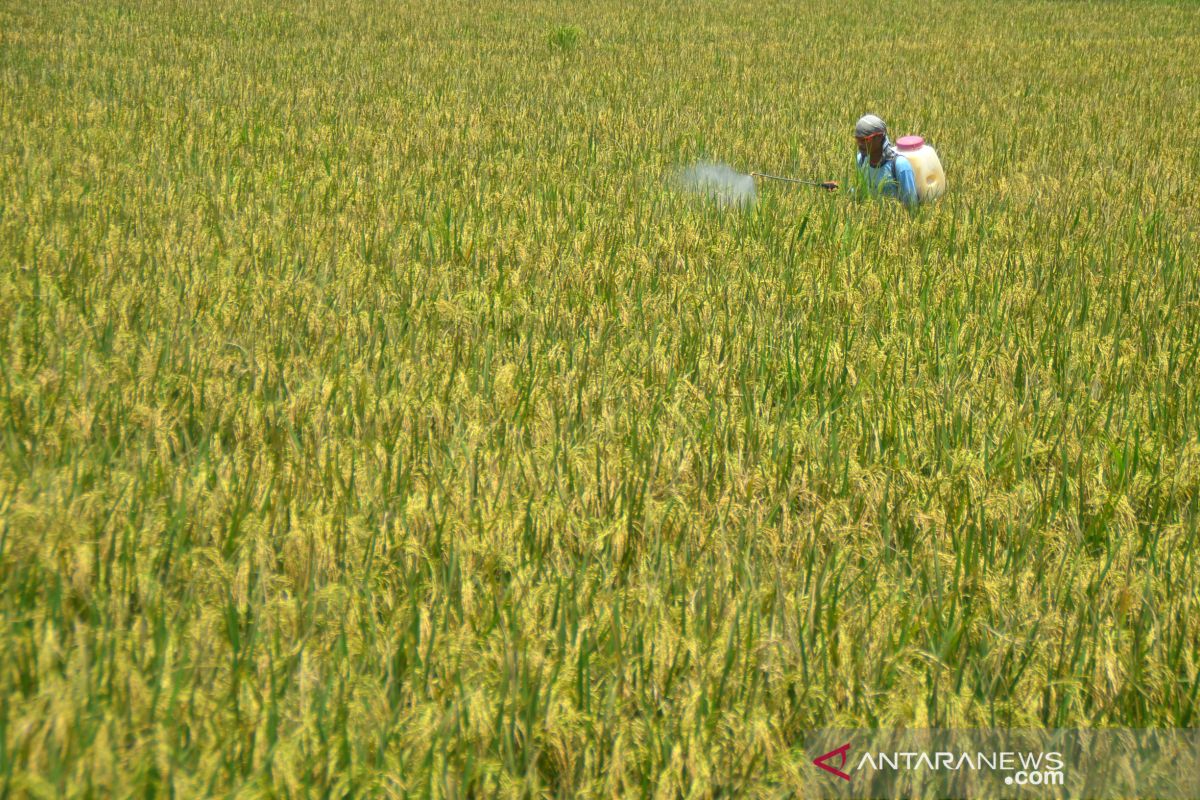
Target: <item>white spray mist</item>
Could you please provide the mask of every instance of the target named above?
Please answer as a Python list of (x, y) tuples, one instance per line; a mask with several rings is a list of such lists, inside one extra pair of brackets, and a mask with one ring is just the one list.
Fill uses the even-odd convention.
[(699, 163), (680, 170), (676, 176), (676, 184), (684, 190), (698, 193), (708, 196), (722, 206), (745, 206), (753, 202), (756, 196), (755, 183), (751, 175), (738, 172), (725, 164)]

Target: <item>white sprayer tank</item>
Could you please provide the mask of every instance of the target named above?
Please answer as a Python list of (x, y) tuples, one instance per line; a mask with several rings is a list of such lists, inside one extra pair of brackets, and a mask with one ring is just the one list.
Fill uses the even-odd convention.
[(897, 152), (908, 160), (913, 170), (919, 201), (925, 202), (935, 199), (945, 192), (947, 185), (945, 173), (935, 149), (927, 144), (921, 136), (908, 135), (899, 138), (896, 142)]

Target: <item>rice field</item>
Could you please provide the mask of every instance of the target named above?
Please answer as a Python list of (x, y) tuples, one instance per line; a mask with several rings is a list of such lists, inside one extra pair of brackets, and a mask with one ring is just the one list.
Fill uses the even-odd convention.
[[(1190, 2), (881, 2), (448, 2), (249, 0), (0, 1), (0, 797), (631, 797), (802, 796), (811, 761), (797, 743), (814, 727), (1200, 727), (1200, 294), (1195, 156), (1200, 142), (1200, 7)], [(936, 146), (949, 177), (947, 196), (912, 215), (893, 203), (763, 183), (752, 207), (729, 209), (672, 188), (672, 173), (702, 160), (814, 180), (852, 180), (854, 120), (868, 111)]]

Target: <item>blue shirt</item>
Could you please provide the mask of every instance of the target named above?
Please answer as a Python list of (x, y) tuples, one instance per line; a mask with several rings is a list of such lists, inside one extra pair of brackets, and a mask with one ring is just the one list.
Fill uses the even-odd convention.
[(858, 167), (872, 186), (885, 196), (896, 198), (909, 207), (917, 205), (919, 199), (916, 189), (914, 171), (905, 156), (897, 154), (894, 160), (894, 175), (892, 165), (882, 164), (877, 167), (871, 166), (868, 160), (859, 153), (856, 158)]

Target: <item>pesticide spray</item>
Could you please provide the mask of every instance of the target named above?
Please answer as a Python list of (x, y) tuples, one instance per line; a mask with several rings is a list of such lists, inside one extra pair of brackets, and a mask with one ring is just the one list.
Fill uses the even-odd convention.
[(722, 207), (737, 206), (745, 206), (754, 202), (756, 194), (755, 182), (752, 176), (738, 172), (725, 164), (699, 163), (681, 170), (676, 177), (676, 182), (682, 189), (709, 197)]
[(681, 188), (707, 196), (723, 207), (748, 205), (754, 202), (756, 195), (755, 179), (772, 180), (791, 184), (818, 187), (832, 192), (838, 188), (838, 184), (830, 181), (821, 182), (773, 175), (759, 172), (741, 173), (724, 164), (700, 163), (682, 170), (677, 174), (677, 183)]

